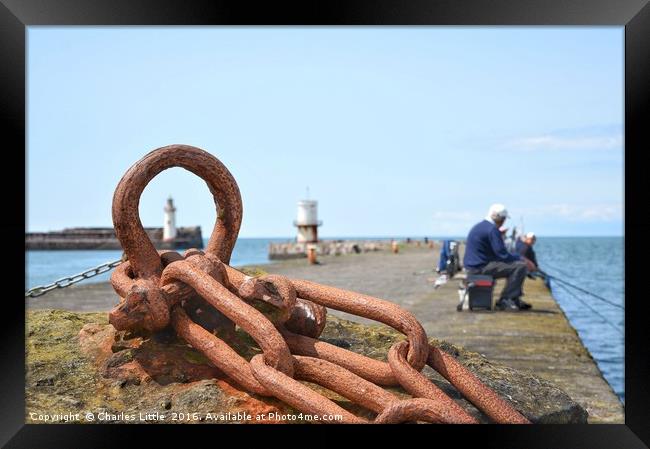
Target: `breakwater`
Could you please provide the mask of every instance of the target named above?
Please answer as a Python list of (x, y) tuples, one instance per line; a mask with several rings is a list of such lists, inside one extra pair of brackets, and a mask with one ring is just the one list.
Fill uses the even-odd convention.
[[(268, 252), (270, 260), (281, 260), (306, 258), (308, 248), (315, 248), (317, 255), (334, 255), (357, 254), (370, 252), (392, 250), (392, 241), (384, 239), (380, 240), (364, 239), (338, 239), (336, 240), (323, 240), (313, 243), (283, 242), (284, 243), (270, 243)], [(434, 241), (426, 240), (407, 239), (405, 240), (395, 240), (399, 248), (410, 247), (428, 247), (432, 249), (436, 247)]]
[[(79, 228), (67, 228), (60, 231), (26, 233), (25, 244), (27, 250), (94, 250), (98, 249), (105, 250), (122, 250), (113, 228), (105, 228), (81, 227)], [(163, 228), (150, 227), (145, 229), (154, 246), (159, 249), (203, 248), (203, 242), (200, 226), (177, 228), (177, 234), (175, 238), (169, 241), (163, 240)]]

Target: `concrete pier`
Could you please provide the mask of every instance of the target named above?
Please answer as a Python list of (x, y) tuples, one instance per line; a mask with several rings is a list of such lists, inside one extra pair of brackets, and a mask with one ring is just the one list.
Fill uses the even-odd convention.
[[(322, 265), (314, 267), (306, 266), (303, 261), (290, 261), (263, 267), (267, 272), (315, 281), (376, 296), (399, 304), (411, 312), (420, 320), (429, 336), (449, 341), (484, 355), (490, 360), (498, 361), (517, 369), (532, 371), (538, 376), (556, 384), (587, 409), (590, 423), (624, 423), (623, 405), (607, 382), (565, 315), (542, 281), (527, 279), (525, 285), (525, 300), (533, 305), (532, 310), (515, 312), (467, 311), (457, 312), (459, 275), (435, 291), (432, 282), (436, 277), (433, 271), (438, 259), (438, 251), (410, 246), (395, 254), (386, 251), (340, 257), (322, 257)], [(331, 310), (334, 315), (361, 322), (371, 323), (372, 321)], [(503, 285), (500, 280), (495, 290), (495, 298)]]
[(269, 244), (269, 259), (274, 260), (282, 260), (307, 258), (308, 252), (310, 248), (315, 250), (318, 256), (325, 255), (341, 255), (366, 252), (380, 251), (389, 249), (391, 242), (383, 240), (323, 240), (313, 243), (298, 242), (276, 243)]
[[(533, 305), (533, 310), (514, 312), (456, 312), (458, 276), (435, 291), (433, 285), (439, 249), (405, 244), (397, 255), (389, 251), (357, 253), (342, 256), (324, 255), (319, 257), (320, 265), (308, 265), (304, 259), (288, 260), (257, 267), (267, 272), (311, 280), (375, 296), (395, 302), (413, 313), (423, 325), (429, 337), (443, 339), (519, 370), (527, 370), (561, 388), (589, 412), (589, 423), (624, 423), (623, 405), (603, 377), (597, 366), (559, 306), (541, 281), (527, 280), (525, 286), (525, 300)], [(42, 297), (27, 300), (28, 308), (58, 308), (81, 311), (107, 311), (119, 301), (109, 284), (82, 284), (70, 288), (54, 291)], [(331, 314), (363, 323), (375, 323), (368, 320), (330, 309)], [(503, 285), (498, 283), (497, 292)]]

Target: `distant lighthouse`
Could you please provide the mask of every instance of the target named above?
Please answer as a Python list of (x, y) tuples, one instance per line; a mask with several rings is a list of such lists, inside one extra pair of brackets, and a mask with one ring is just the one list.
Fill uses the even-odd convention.
[(171, 241), (175, 239), (177, 235), (175, 215), (176, 208), (174, 206), (172, 197), (170, 196), (167, 200), (164, 210), (164, 218), (163, 237), (163, 241)]
[(311, 200), (302, 200), (298, 202), (297, 218), (294, 223), (297, 228), (297, 243), (314, 243), (318, 242), (318, 234), (317, 232), (318, 226), (322, 225), (322, 221), (318, 221), (317, 216), (317, 201)]

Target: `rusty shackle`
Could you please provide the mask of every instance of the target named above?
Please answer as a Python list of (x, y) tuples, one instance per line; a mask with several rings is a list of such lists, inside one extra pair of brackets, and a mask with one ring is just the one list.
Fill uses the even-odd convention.
[(138, 277), (160, 276), (162, 269), (160, 256), (145, 231), (139, 217), (139, 203), (142, 192), (148, 183), (157, 175), (168, 168), (181, 167), (201, 177), (206, 183), (214, 198), (217, 215), (217, 219), (208, 243), (205, 253), (214, 255), (225, 264), (229, 264), (231, 255), (241, 225), (243, 212), (240, 191), (234, 178), (227, 168), (215, 157), (203, 150), (187, 145), (172, 145), (153, 150), (130, 168), (121, 179), (115, 191), (112, 206), (112, 215), (116, 234), (130, 262), (134, 275)]
[(142, 327), (150, 332), (164, 329), (170, 322), (170, 305), (160, 287), (164, 259), (155, 248), (144, 228), (139, 217), (139, 201), (144, 188), (157, 174), (171, 167), (181, 167), (201, 177), (206, 183), (213, 196), (217, 213), (217, 219), (205, 252), (208, 256), (228, 264), (242, 220), (242, 203), (239, 189), (233, 176), (218, 159), (201, 149), (186, 145), (170, 145), (150, 152), (130, 168), (121, 179), (115, 191), (112, 206), (113, 222), (116, 234), (128, 259), (128, 266), (116, 271), (111, 279), (114, 287), (125, 300), (109, 314), (109, 322), (119, 329)]

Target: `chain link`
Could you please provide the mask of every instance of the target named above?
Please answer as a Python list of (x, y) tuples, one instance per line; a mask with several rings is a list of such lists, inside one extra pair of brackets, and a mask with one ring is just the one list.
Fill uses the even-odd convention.
[(65, 288), (82, 281), (107, 272), (111, 270), (126, 260), (124, 254), (121, 259), (105, 263), (89, 269), (81, 273), (59, 279), (47, 285), (37, 286), (31, 288), (25, 292), (25, 297), (30, 297), (32, 298), (41, 296), (54, 289)]

